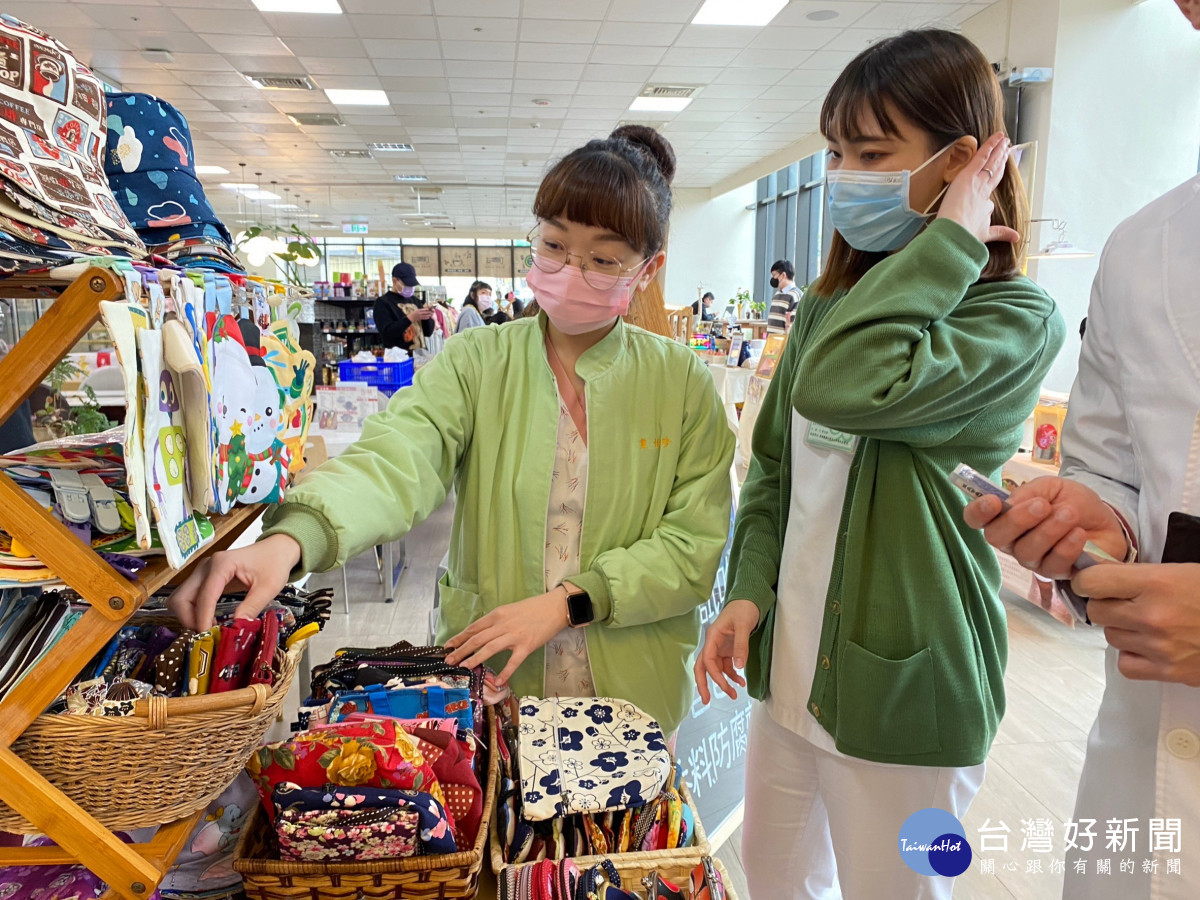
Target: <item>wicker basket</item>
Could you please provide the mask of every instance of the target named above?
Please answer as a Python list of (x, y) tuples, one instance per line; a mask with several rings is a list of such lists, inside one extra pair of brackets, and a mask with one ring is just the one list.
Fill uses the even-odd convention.
[[(581, 870), (600, 864), (605, 858), (613, 863), (624, 880), (637, 885), (649, 872), (660, 871), (670, 880), (667, 871), (678, 872), (682, 870), (689, 874), (701, 861), (703, 857), (711, 855), (711, 847), (689, 788), (684, 780), (681, 785), (681, 798), (694, 810), (695, 840), (692, 846), (679, 849), (635, 852), (602, 856), (576, 857), (575, 861)], [(499, 832), (500, 815), (495, 815), (492, 822), (492, 834), (491, 855), (492, 867), (498, 878), (502, 878), (505, 870), (516, 866), (504, 862)]]
[[(109, 829), (125, 831), (177, 821), (207, 807), (234, 780), (278, 716), (293, 680), (305, 644), (301, 641), (280, 657), (279, 673), (272, 687), (259, 685), (220, 694), (169, 699), (157, 697), (137, 702), (133, 716), (113, 718), (59, 715), (40, 715), (12, 746), (14, 752)], [(0, 831), (30, 834), (38, 829), (0, 801)]]
[(498, 755), (493, 751), (489, 755), (481, 825), (474, 847), (468, 852), (383, 861), (331, 863), (280, 861), (274, 833), (261, 806), (255, 810), (245, 828), (235, 852), (234, 869), (243, 876), (244, 891), (250, 900), (464, 900), (475, 897), (483, 864), (498, 783)]
[[(655, 864), (632, 862), (621, 864), (622, 856), (607, 857), (614, 862), (622, 879), (623, 889), (641, 896), (646, 895), (642, 880), (655, 872), (668, 881), (683, 889), (686, 896), (688, 889), (690, 875), (699, 863), (680, 859)], [(714, 856), (713, 861), (715, 867), (722, 877), (725, 888), (726, 900), (739, 900), (728, 872), (721, 861)], [(581, 871), (597, 863), (602, 857), (575, 860)], [(651, 854), (625, 854), (624, 857), (647, 856)], [(536, 865), (532, 863), (524, 865)]]

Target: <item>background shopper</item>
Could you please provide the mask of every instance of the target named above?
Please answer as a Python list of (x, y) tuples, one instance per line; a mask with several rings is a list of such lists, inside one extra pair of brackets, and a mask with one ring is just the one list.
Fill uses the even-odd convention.
[(796, 309), (801, 297), (800, 287), (794, 283), (794, 266), (790, 260), (780, 260), (772, 265), (770, 284), (775, 291), (769, 307), (768, 322), (768, 333), (782, 334), (787, 332), (791, 325), (791, 315)]
[(413, 329), (420, 328), (424, 337), (432, 337), (435, 325), (433, 309), (426, 308), (424, 299), (415, 296), (415, 288), (420, 284), (414, 267), (407, 263), (398, 263), (392, 269), (392, 289), (375, 300), (374, 311), (375, 326), (380, 336), (380, 343), (385, 347), (397, 347), (410, 351), (416, 341)]

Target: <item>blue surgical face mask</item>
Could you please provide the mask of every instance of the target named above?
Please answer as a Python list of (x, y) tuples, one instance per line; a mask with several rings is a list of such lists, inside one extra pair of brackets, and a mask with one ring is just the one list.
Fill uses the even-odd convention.
[(869, 252), (891, 252), (904, 246), (918, 234), (927, 222), (930, 209), (939, 201), (948, 187), (947, 184), (925, 211), (919, 212), (912, 209), (910, 202), (910, 177), (922, 170), (954, 145), (948, 145), (916, 169), (888, 172), (852, 170), (830, 170), (826, 177), (830, 219), (834, 227), (853, 248)]

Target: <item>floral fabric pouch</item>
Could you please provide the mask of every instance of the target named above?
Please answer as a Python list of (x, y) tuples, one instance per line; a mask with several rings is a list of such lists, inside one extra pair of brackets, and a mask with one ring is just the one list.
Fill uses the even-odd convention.
[(281, 784), (273, 791), (272, 799), (276, 813), (276, 826), (282, 850), (286, 838), (293, 844), (298, 837), (307, 840), (323, 837), (312, 830), (327, 827), (337, 855), (323, 855), (320, 859), (381, 859), (415, 855), (418, 844), (430, 854), (457, 853), (457, 846), (445, 807), (428, 793), (366, 787), (340, 788), (330, 785), (323, 788), (302, 788), (293, 784)]
[(629, 702), (607, 698), (525, 698), (521, 699), (519, 725), (519, 764), (523, 794), (522, 815), (528, 821), (543, 821), (557, 816), (641, 807), (657, 798), (667, 783), (673, 765), (661, 727), (644, 712)]

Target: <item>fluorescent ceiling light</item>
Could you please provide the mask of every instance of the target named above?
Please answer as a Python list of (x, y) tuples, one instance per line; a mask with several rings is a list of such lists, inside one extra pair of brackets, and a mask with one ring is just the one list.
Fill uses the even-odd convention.
[(393, 177), (396, 182), (428, 182), (428, 177), (424, 175), (416, 175), (398, 174)]
[(270, 191), (253, 189), (246, 191), (244, 195), (247, 199), (256, 201), (269, 200), (277, 200), (282, 199), (281, 196)]
[(235, 192), (245, 193), (253, 191), (257, 189), (254, 184), (242, 183), (220, 183), (221, 188)]
[(326, 96), (334, 105), (388, 106), (389, 102), (386, 93), (382, 90), (325, 89)]
[(194, 172), (198, 175), (211, 175), (228, 174), (230, 171), (223, 167), (214, 165), (197, 165)]
[(788, 0), (707, 0), (692, 21), (694, 25), (752, 26), (759, 27), (767, 25), (787, 4)]
[(278, 209), (297, 209), (299, 208), (296, 204), (280, 203), (273, 203), (271, 207)]
[(253, 0), (255, 6), (259, 11), (268, 12), (325, 14), (339, 14), (343, 12), (337, 0)]
[(630, 111), (647, 112), (679, 112), (688, 106), (693, 100), (689, 97), (637, 97), (629, 107)]

